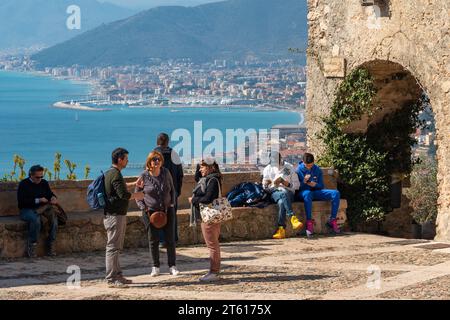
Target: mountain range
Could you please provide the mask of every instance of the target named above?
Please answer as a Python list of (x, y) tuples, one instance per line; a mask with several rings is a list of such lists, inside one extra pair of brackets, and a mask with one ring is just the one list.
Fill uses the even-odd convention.
[[(20, 48), (26, 48), (34, 46), (45, 47), (51, 46), (69, 39), (86, 31), (102, 24), (128, 17), (136, 13), (138, 11), (125, 8), (109, 3), (101, 3), (95, 0), (0, 0), (0, 50)], [(67, 8), (72, 5), (76, 5), (80, 8), (81, 16), (81, 29), (69, 30), (65, 24), (70, 15), (67, 12)]]
[(307, 40), (307, 3), (303, 0), (229, 0), (221, 2), (205, 4), (194, 7), (170, 6), (160, 7), (147, 10), (125, 19), (102, 25), (64, 42), (42, 51), (32, 57), (40, 67), (70, 66), (74, 65), (89, 66), (97, 66), (145, 64), (154, 59), (177, 59), (188, 58), (195, 62), (208, 61), (215, 59), (241, 59), (249, 57), (256, 57), (264, 59), (274, 59), (293, 56), (288, 50), (290, 47), (305, 48)]

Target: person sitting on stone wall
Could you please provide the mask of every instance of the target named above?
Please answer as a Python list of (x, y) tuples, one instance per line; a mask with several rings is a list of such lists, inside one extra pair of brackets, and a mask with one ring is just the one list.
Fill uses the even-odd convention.
[(338, 190), (334, 190), (324, 189), (323, 175), (320, 167), (314, 163), (315, 161), (314, 156), (309, 153), (305, 153), (303, 157), (303, 161), (298, 164), (297, 172), (300, 183), (300, 189), (298, 195), (299, 200), (304, 202), (304, 205), (307, 218), (306, 225), (306, 236), (311, 237), (314, 232), (314, 223), (312, 217), (312, 200), (318, 200), (322, 201), (327, 200), (331, 200), (332, 204), (331, 216), (326, 225), (335, 233), (340, 233), (336, 218), (339, 209), (340, 201), (340, 194)]
[(47, 254), (50, 256), (56, 256), (54, 245), (56, 238), (58, 223), (56, 211), (47, 209), (52, 207), (47, 204), (55, 205), (57, 202), (57, 198), (50, 188), (49, 183), (44, 179), (44, 168), (39, 165), (35, 165), (30, 168), (29, 173), (29, 177), (23, 180), (19, 184), (17, 193), (18, 205), (20, 212), (20, 218), (28, 223), (28, 234), (27, 253), (29, 258), (36, 258), (36, 249), (41, 228), (41, 214), (47, 219), (50, 230), (47, 241)]
[(300, 229), (303, 225), (295, 215), (292, 207), (292, 203), (294, 199), (295, 191), (299, 189), (300, 184), (298, 180), (298, 177), (292, 165), (286, 162), (282, 162), (281, 154), (274, 152), (271, 155), (271, 163), (263, 170), (263, 179), (262, 183), (264, 187), (271, 195), (271, 199), (278, 204), (279, 209), (278, 220), (278, 228), (276, 232), (273, 236), (274, 239), (284, 239), (286, 236), (285, 232), (286, 224), (286, 215), (289, 217), (294, 230)]

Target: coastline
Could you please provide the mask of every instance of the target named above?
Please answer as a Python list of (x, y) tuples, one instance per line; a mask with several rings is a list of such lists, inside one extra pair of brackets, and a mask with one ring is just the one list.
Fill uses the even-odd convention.
[[(298, 109), (293, 106), (280, 106), (270, 105), (266, 106), (248, 105), (222, 105), (200, 104), (182, 104), (160, 105), (129, 105), (125, 103), (116, 105), (125, 106), (130, 109), (169, 109), (173, 112), (182, 112), (186, 109), (200, 110), (203, 109), (214, 109), (229, 110), (244, 109), (249, 112), (272, 112), (281, 111), (299, 114), (303, 117), (305, 110)], [(88, 85), (88, 91), (87, 95), (98, 95), (104, 91), (98, 80), (90, 79), (74, 78), (67, 76), (54, 76), (45, 72), (36, 70), (25, 71), (11, 70), (1, 70), (7, 72), (16, 72), (20, 74), (27, 74), (33, 76), (45, 77), (60, 81), (68, 81), (72, 84), (77, 85)], [(53, 104), (54, 108), (98, 112), (112, 111), (112, 108), (100, 108), (83, 105), (83, 101), (76, 101), (72, 102), (66, 101), (58, 101)], [(112, 104), (107, 106), (109, 107), (115, 105)]]

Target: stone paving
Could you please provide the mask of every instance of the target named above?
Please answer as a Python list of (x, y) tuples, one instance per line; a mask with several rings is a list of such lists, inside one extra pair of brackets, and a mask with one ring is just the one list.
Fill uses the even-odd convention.
[[(104, 252), (88, 253), (52, 258), (0, 260), (0, 299), (85, 299), (89, 300), (142, 299), (156, 300), (173, 299), (199, 300), (216, 299), (224, 300), (247, 299), (263, 300), (334, 299), (450, 299), (450, 244), (391, 238), (374, 235), (348, 233), (340, 236), (319, 236), (315, 239), (297, 238), (226, 243), (222, 244), (223, 271), (221, 280), (215, 283), (207, 284), (200, 283), (198, 279), (208, 269), (208, 250), (202, 246), (181, 247), (177, 249), (177, 264), (182, 274), (176, 277), (168, 275), (165, 250), (161, 251), (162, 263), (162, 276), (154, 278), (150, 277), (150, 257), (148, 249), (125, 250), (120, 259), (125, 275), (135, 282), (127, 289), (112, 289), (107, 287), (103, 280), (104, 272)], [(66, 284), (69, 274), (67, 268), (74, 265), (80, 266), (82, 280), (80, 288), (71, 289)], [(378, 270), (381, 276), (379, 283), (376, 277)]]

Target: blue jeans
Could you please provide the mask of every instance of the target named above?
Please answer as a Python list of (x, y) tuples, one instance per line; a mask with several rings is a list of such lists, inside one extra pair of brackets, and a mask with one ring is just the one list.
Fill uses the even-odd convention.
[(293, 216), (294, 214), (292, 207), (292, 203), (294, 199), (294, 193), (286, 189), (282, 189), (284, 190), (278, 190), (274, 191), (271, 195), (272, 200), (276, 203), (277, 203), (279, 208), (278, 221), (278, 226), (286, 227), (286, 216)]
[[(41, 218), (39, 214), (33, 209), (20, 209), (20, 216), (22, 220), (28, 222), (28, 243), (31, 244), (37, 243), (41, 229)], [(47, 242), (50, 243), (54, 242), (56, 239), (57, 230), (58, 226), (58, 222), (56, 216), (52, 211), (51, 216), (47, 215), (46, 216), (50, 225), (50, 230)]]
[(331, 220), (336, 218), (339, 209), (340, 201), (340, 195), (339, 191), (335, 190), (324, 189), (322, 190), (318, 190), (314, 191), (306, 190), (300, 191), (299, 196), (300, 200), (304, 202), (305, 211), (306, 211), (307, 220), (312, 220), (312, 201), (316, 200), (321, 201), (327, 201), (331, 200), (332, 206), (330, 221)]

